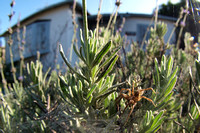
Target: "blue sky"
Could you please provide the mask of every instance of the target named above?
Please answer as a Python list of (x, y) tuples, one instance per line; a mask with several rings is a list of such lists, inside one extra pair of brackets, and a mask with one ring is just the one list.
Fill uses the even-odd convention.
[[(11, 22), (11, 26), (17, 23), (17, 21), (20, 15), (20, 20), (22, 20), (27, 17), (36, 12), (48, 6), (59, 2), (64, 1), (65, 0), (14, 0), (16, 1), (16, 3), (13, 9), (15, 12), (15, 14)], [(122, 4), (119, 11), (125, 13), (127, 12), (132, 13), (138, 13), (151, 14), (153, 10), (156, 6), (156, 0), (121, 0)], [(11, 11), (10, 4), (12, 0), (0, 0), (1, 9), (0, 10), (0, 34), (6, 31), (8, 28), (10, 24), (9, 23), (8, 14), (10, 14), (10, 9)], [(103, 0), (102, 6), (101, 13), (110, 13), (113, 11), (114, 7), (115, 0)], [(100, 0), (87, 0), (87, 5), (88, 11), (92, 14), (96, 14), (98, 9), (99, 1)], [(167, 0), (158, 0), (158, 5), (163, 4), (161, 3), (166, 3), (169, 1)], [(173, 3), (179, 2), (179, 0), (171, 0), (172, 4)], [(76, 0), (81, 3), (82, 0)]]

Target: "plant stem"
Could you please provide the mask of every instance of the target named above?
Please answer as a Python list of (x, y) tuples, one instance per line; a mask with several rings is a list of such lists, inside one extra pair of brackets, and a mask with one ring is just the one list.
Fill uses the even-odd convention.
[(73, 51), (72, 53), (73, 49), (73, 45), (76, 45), (77, 47), (77, 42), (76, 31), (78, 27), (77, 23), (76, 22), (76, 0), (74, 0), (73, 6), (72, 17), (72, 22), (74, 27), (74, 31), (72, 40), (71, 45), (70, 55), (70, 59), (69, 59), (71, 63), (72, 59), (72, 55)]
[(118, 5), (115, 13), (113, 21), (111, 27), (112, 31), (110, 32), (112, 32), (112, 36), (113, 36), (114, 28), (116, 27), (114, 27), (116, 23), (117, 15), (118, 15), (119, 5)]
[(99, 28), (99, 22), (101, 18), (100, 11), (102, 3), (102, 0), (100, 0), (99, 3), (99, 5), (97, 17), (96, 30), (97, 30), (96, 33), (96, 38), (98, 38)]
[(156, 0), (156, 5), (155, 18), (154, 28), (156, 32), (157, 21), (158, 19), (158, 0)]
[(24, 49), (24, 44), (25, 36), (25, 32), (26, 28), (24, 26), (23, 28), (23, 40), (21, 44), (20, 30), (20, 17), (18, 18), (17, 31), (17, 38), (19, 51), (20, 61), (20, 73), (19, 77), (20, 85), (22, 88), (23, 77), (23, 73), (24, 59), (23, 53)]
[[(177, 45), (177, 48), (180, 48), (180, 42), (181, 44), (180, 40), (181, 42), (181, 38), (184, 26), (181, 26), (181, 28), (179, 32), (177, 43), (176, 47)], [(185, 13), (184, 18), (183, 16), (183, 21), (181, 22), (185, 23), (186, 21), (186, 20), (188, 13)], [(186, 0), (186, 3), (185, 8), (187, 9), (185, 9), (187, 12), (189, 7), (188, 6), (188, 1)]]
[(13, 57), (12, 46), (10, 44), (9, 48), (10, 56), (11, 66), (11, 70), (13, 77), (14, 82), (16, 83), (17, 82), (16, 75), (16, 69), (14, 65)]
[[(89, 54), (90, 54), (90, 44), (88, 42), (88, 26), (87, 17), (87, 13), (86, 0), (82, 0), (82, 4), (83, 8), (82, 11), (83, 9), (83, 21), (84, 35), (84, 41), (86, 48), (86, 62), (89, 66), (88, 76), (89, 75), (91, 75), (91, 66)], [(88, 78), (87, 80), (89, 80)], [(91, 84), (90, 82), (89, 84)]]
[[(0, 55), (0, 71), (3, 85), (4, 88), (7, 89), (7, 84), (4, 73), (3, 68), (3, 56), (4, 55)], [(2, 48), (0, 48), (1, 51), (0, 52), (1, 52), (2, 52)], [(3, 90), (0, 90), (0, 94), (1, 92)], [(1, 54), (3, 53), (1, 53), (0, 53)]]
[[(89, 61), (89, 53), (88, 38), (88, 28), (87, 17), (87, 13), (86, 0), (82, 0), (82, 4), (83, 8), (82, 11), (83, 9), (83, 21), (84, 35), (84, 42), (86, 46), (87, 51), (86, 49), (87, 52), (86, 55), (87, 61)], [(90, 63), (88, 62), (87, 62), (88, 64)]]
[(148, 26), (145, 33), (142, 41), (141, 46), (140, 48), (143, 49), (143, 46), (146, 40), (147, 35), (149, 32), (149, 31), (154, 19), (154, 17), (152, 17), (151, 21)]
[(179, 16), (179, 17), (176, 22), (174, 27), (169, 37), (167, 42), (167, 46), (168, 46), (173, 34), (174, 34), (175, 31), (178, 26), (179, 23), (183, 15), (183, 10), (182, 8)]
[(16, 76), (16, 69), (14, 65), (13, 55), (12, 48), (13, 43), (12, 36), (13, 30), (12, 32), (11, 24), (11, 20), (14, 14), (13, 7), (14, 3), (13, 5), (14, 1), (15, 0), (13, 0), (11, 6), (11, 12), (9, 16), (9, 27), (8, 32), (9, 30), (9, 35), (8, 42), (7, 42), (9, 46), (10, 57), (11, 65), (11, 70), (13, 77), (14, 83), (18, 82), (17, 81)]

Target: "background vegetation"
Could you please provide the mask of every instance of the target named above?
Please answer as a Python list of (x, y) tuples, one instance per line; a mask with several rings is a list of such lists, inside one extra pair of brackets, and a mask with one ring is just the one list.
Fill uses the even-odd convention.
[[(111, 15), (109, 23), (106, 27), (101, 27), (100, 33), (98, 22), (95, 31), (89, 31), (87, 25), (86, 1), (83, 0), (83, 15), (84, 27), (82, 32), (80, 32), (81, 42), (81, 47), (78, 49), (72, 40), (73, 49), (80, 60), (77, 67), (72, 67), (68, 61), (60, 44), (60, 53), (68, 69), (66, 73), (62, 75), (57, 71), (49, 70), (46, 72), (41, 71), (43, 66), (39, 60), (40, 56), (38, 52), (38, 60), (24, 65), (23, 50), (25, 35), (25, 27), (23, 38), (18, 38), (20, 48), (20, 64), (17, 69), (12, 60), (12, 29), (9, 28), (10, 37), (7, 43), (11, 51), (11, 73), (9, 77), (5, 75), (5, 66), (2, 56), (0, 56), (0, 69), (2, 82), (0, 85), (0, 131), (3, 132), (142, 132), (196, 132), (200, 131), (200, 123), (199, 119), (200, 111), (199, 107), (200, 103), (199, 99), (200, 93), (200, 62), (199, 47), (198, 43), (194, 44), (190, 33), (181, 32), (184, 27), (181, 23), (187, 21), (183, 18), (187, 18), (189, 7), (183, 6), (174, 28), (181, 24), (179, 33), (184, 36), (184, 49), (179, 49), (178, 38), (176, 45), (167, 43), (163, 40), (167, 30), (167, 25), (162, 22), (155, 22), (156, 26), (150, 29), (150, 38), (145, 41), (146, 45), (145, 51), (141, 45), (130, 41), (131, 51), (125, 51), (126, 40), (114, 27), (118, 10), (117, 7), (114, 15)], [(120, 6), (120, 1), (116, 1), (116, 7)], [(15, 5), (12, 1), (11, 8)], [(12, 19), (12, 9), (10, 17)], [(100, 14), (96, 15), (99, 19)]]

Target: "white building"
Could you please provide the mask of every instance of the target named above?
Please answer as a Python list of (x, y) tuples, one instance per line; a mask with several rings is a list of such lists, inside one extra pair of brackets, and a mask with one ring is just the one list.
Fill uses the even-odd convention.
[[(154, 18), (152, 22), (153, 15), (139, 14), (132, 14), (128, 13), (122, 14), (120, 13), (117, 18), (115, 29), (117, 30), (121, 30), (121, 35), (123, 36), (125, 35), (127, 36), (127, 40), (130, 41), (138, 42), (138, 44), (141, 44), (143, 40), (145, 34), (147, 30), (147, 28), (149, 29), (152, 27), (154, 27)], [(163, 23), (167, 24), (167, 30), (168, 28), (166, 35), (164, 36), (164, 40), (166, 44), (167, 42), (169, 37), (174, 27), (175, 21), (176, 23), (177, 18), (170, 17), (159, 15), (158, 17), (158, 21), (156, 22), (165, 22)], [(110, 16), (110, 14), (104, 14), (101, 19), (100, 24), (102, 26), (106, 26)], [(96, 19), (96, 15), (92, 16), (90, 16), (88, 17), (90, 25), (91, 25), (91, 29), (95, 28)], [(174, 33), (170, 41), (170, 44), (175, 44), (176, 40), (176, 38), (175, 33)], [(146, 41), (150, 36), (150, 32), (147, 32)], [(122, 25), (124, 19), (125, 19), (125, 23), (123, 24), (123, 28), (121, 29), (121, 25)]]
[[(59, 64), (63, 64), (63, 60), (62, 60), (58, 50), (58, 44), (62, 44), (65, 53), (68, 58), (70, 57), (71, 45), (71, 43), (74, 31), (74, 26), (72, 22), (72, 15), (73, 1), (66, 1), (52, 6), (50, 6), (26, 18), (20, 22), (20, 25), (26, 25), (26, 40), (24, 52), (23, 54), (26, 61), (35, 60), (37, 56), (37, 51), (41, 52), (40, 53), (40, 59), (43, 64), (44, 70), (46, 70), (50, 67), (55, 68), (57, 63)], [(12, 36), (13, 42), (14, 42), (12, 47), (13, 51), (13, 57), (15, 62), (19, 61), (20, 60), (18, 44), (17, 39), (16, 25), (12, 27), (15, 31)], [(83, 25), (79, 23), (78, 18), (81, 17), (82, 11), (81, 5), (77, 3), (76, 10), (76, 15), (77, 23), (79, 26)], [(10, 63), (10, 58), (9, 47), (6, 43), (6, 64)], [(6, 32), (1, 36), (4, 36), (7, 41), (8, 37), (8, 33)], [(80, 27), (78, 27), (77, 32), (77, 36), (79, 39), (79, 31)], [(77, 60), (76, 56), (72, 56), (72, 61)], [(22, 29), (23, 31), (22, 27), (20, 30), (21, 34), (21, 40), (22, 38)]]
[[(63, 61), (60, 55), (58, 49), (58, 45), (60, 42), (69, 61), (71, 56), (72, 66), (78, 60), (74, 53), (70, 56), (71, 47), (71, 43), (74, 31), (74, 26), (72, 22), (72, 11), (73, 1), (66, 1), (52, 6), (50, 6), (28, 17), (20, 22), (21, 25), (26, 25), (26, 42), (24, 52), (24, 56), (26, 61), (35, 60), (37, 55), (37, 51), (39, 51), (41, 55), (40, 58), (41, 62), (43, 63), (44, 71), (51, 67), (53, 70), (56, 66), (56, 64), (60, 64), (62, 67)], [(125, 18), (126, 20), (122, 31), (122, 35), (126, 34), (129, 40), (137, 41), (141, 41), (148, 26), (150, 22), (152, 17), (151, 15), (133, 14), (119, 14), (117, 20), (116, 28), (122, 23), (122, 19)], [(81, 5), (77, 2), (76, 13), (76, 23), (78, 24), (77, 33), (77, 38), (79, 41), (79, 32), (82, 25), (82, 9)], [(165, 37), (165, 41), (167, 39), (174, 26), (175, 19), (168, 17), (160, 16), (158, 20), (164, 21), (168, 26), (168, 31)], [(16, 32), (12, 35), (14, 42), (13, 46), (14, 60), (16, 62), (20, 60), (19, 51), (16, 35), (17, 34)], [(95, 27), (96, 23), (96, 15), (90, 16), (88, 13), (89, 25), (91, 29)], [(100, 22), (101, 25), (105, 25), (108, 21), (110, 15), (108, 14), (103, 16)], [(8, 49), (8, 45), (6, 43), (6, 63), (9, 64), (10, 62), (10, 54)], [(6, 32), (1, 35), (8, 39), (8, 33)], [(16, 25), (12, 27), (15, 31), (17, 26)], [(175, 41), (175, 36), (173, 36), (173, 41)]]

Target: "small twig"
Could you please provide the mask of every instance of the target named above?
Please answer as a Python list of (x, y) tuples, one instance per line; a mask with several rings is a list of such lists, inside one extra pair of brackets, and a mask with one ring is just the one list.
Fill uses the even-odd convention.
[(13, 33), (13, 29), (11, 27), (11, 20), (14, 15), (13, 7), (15, 2), (16, 1), (12, 0), (12, 4), (10, 5), (11, 7), (11, 12), (9, 16), (9, 23), (10, 27), (9, 25), (8, 31), (9, 35), (7, 43), (9, 47), (10, 60), (11, 66), (11, 72), (13, 77), (14, 83), (17, 83), (18, 82), (16, 76), (16, 69), (14, 64), (13, 53), (13, 47), (12, 49), (13, 41), (12, 35)]
[(192, 121), (194, 121), (193, 117), (192, 117), (191, 113), (188, 113), (188, 114)]
[[(184, 26), (181, 26), (181, 28), (179, 32), (177, 43), (176, 47), (179, 48), (180, 46), (180, 42), (183, 30)], [(183, 16), (183, 21), (181, 22), (185, 23), (186, 21), (186, 20), (188, 13), (185, 13), (184, 18)], [(186, 7), (185, 5), (186, 9), (184, 10), (188, 11), (189, 7), (188, 6), (188, 0), (186, 0)]]
[[(195, 88), (195, 86), (193, 85), (191, 85), (190, 90), (190, 92), (192, 96), (194, 102), (200, 116), (200, 110), (199, 106), (196, 101), (195, 94), (194, 96), (193, 88)], [(189, 69), (190, 81), (192, 82), (193, 81), (192, 76), (192, 72), (190, 67)]]
[(174, 120), (173, 122), (180, 126), (185, 130), (188, 132), (191, 132), (186, 128), (184, 128), (186, 127), (181, 124), (182, 123), (177, 122)]
[(99, 30), (99, 22), (101, 18), (100, 9), (101, 11), (102, 0), (99, 0), (99, 5), (97, 17), (96, 30), (96, 38), (98, 38)]
[(45, 113), (49, 112), (44, 108), (43, 109), (42, 105), (35, 100), (33, 102)]
[(151, 21), (148, 26), (144, 35), (140, 48), (143, 50), (143, 47), (146, 40), (147, 34), (148, 36), (149, 31), (154, 19), (154, 17), (152, 17)]
[(87, 13), (86, 0), (82, 0), (82, 4), (83, 8), (82, 7), (83, 13), (83, 22), (84, 36), (84, 43), (86, 47), (86, 52), (87, 50), (86, 55), (86, 59), (88, 64), (89, 64), (88, 60), (89, 62), (89, 53), (88, 49), (89, 51), (88, 38), (88, 28)]
[(123, 80), (126, 79), (125, 69), (121, 60), (121, 58), (118, 58), (118, 61), (117, 61), (119, 64), (122, 70), (123, 78)]
[(170, 35), (166, 44), (167, 44), (167, 47), (169, 43), (172, 37), (172, 36), (174, 33), (176, 29), (177, 28), (180, 21), (183, 15), (183, 9), (181, 9), (179, 17), (176, 22), (174, 27)]
[(189, 69), (189, 73), (191, 81), (192, 84), (194, 88), (197, 92), (200, 96), (200, 91), (197, 89), (194, 81), (192, 77), (194, 77), (192, 75), (191, 66)]
[(112, 89), (120, 86), (124, 84), (128, 83), (128, 81), (123, 81), (125, 82), (122, 82), (118, 84), (114, 85), (108, 89)]
[(108, 31), (110, 27), (112, 19), (113, 19), (115, 10), (115, 8), (110, 16), (106, 29), (106, 31)]
[(49, 114), (50, 111), (50, 95), (48, 93), (47, 100), (47, 110)]
[(156, 0), (156, 6), (155, 15), (155, 19), (154, 28), (156, 32), (157, 21), (158, 19), (158, 0)]
[[(121, 3), (120, 0), (117, 0), (116, 5), (117, 6), (113, 20), (111, 26), (111, 33), (115, 32), (114, 31), (115, 26), (114, 28), (114, 26), (116, 23), (118, 13), (119, 9)], [(113, 37), (113, 34), (112, 35)]]
[(70, 50), (71, 48), (70, 53), (70, 59), (69, 57), (70, 63), (72, 61), (72, 57), (73, 45), (77, 45), (77, 42), (76, 31), (78, 27), (77, 23), (76, 22), (76, 0), (74, 0), (73, 5), (72, 17), (73, 27), (74, 25), (74, 30), (73, 37), (71, 42), (71, 46)]

